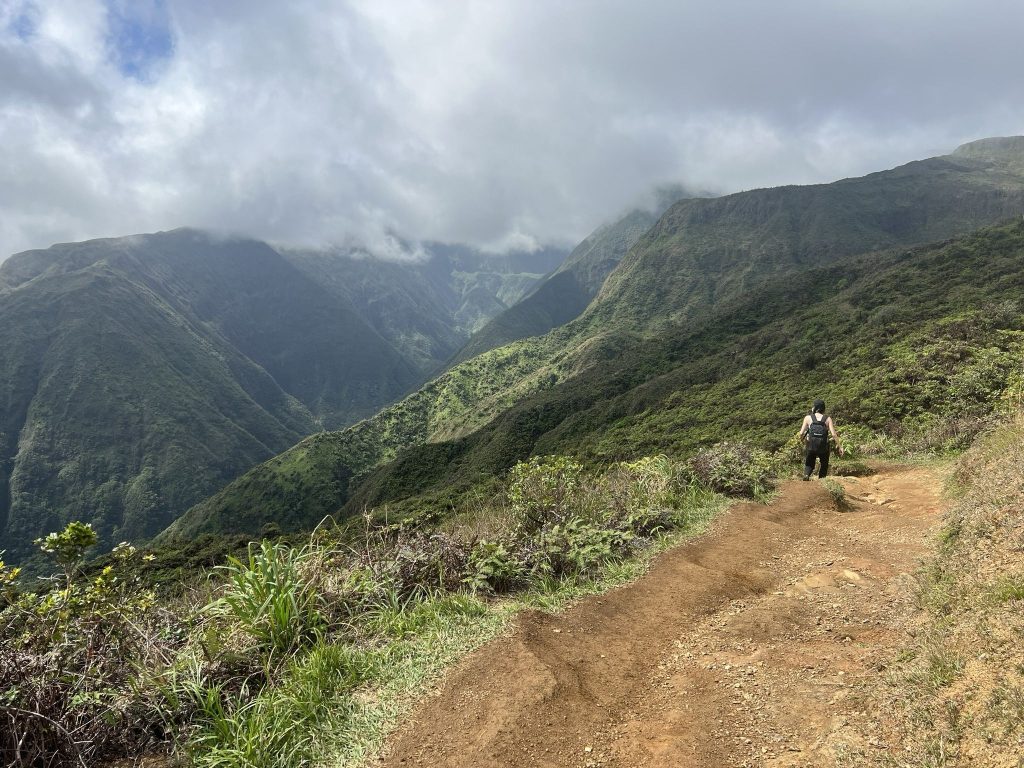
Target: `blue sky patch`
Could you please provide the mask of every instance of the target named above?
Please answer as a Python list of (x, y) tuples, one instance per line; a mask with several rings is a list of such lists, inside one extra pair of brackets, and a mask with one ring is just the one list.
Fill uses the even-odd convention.
[(107, 0), (108, 35), (107, 40), (109, 55), (122, 74), (141, 82), (150, 82), (159, 66), (174, 55), (174, 39), (168, 11), (164, 0)]
[(35, 35), (39, 21), (39, 11), (37, 6), (33, 3), (24, 3), (19, 10), (8, 23), (8, 29), (22, 41), (28, 41)]

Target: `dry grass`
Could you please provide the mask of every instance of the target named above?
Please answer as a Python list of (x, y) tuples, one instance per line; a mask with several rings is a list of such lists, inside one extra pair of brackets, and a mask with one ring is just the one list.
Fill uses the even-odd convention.
[(959, 462), (951, 478), (950, 489), (959, 496), (937, 541), (937, 553), (920, 574), (921, 625), (915, 636), (915, 644), (898, 658), (884, 694), (896, 715), (896, 744), (881, 764), (911, 767), (984, 766), (991, 768), (1021, 768), (1024, 764), (1024, 415), (1017, 414), (980, 437)]

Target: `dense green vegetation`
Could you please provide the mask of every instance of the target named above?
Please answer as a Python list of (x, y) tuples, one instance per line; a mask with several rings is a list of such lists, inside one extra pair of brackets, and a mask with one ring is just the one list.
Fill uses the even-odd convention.
[(493, 259), (472, 250), (436, 245), (437, 257), (411, 267), (327, 254), (282, 255), (263, 243), (241, 239), (217, 239), (195, 231), (182, 231), (66, 245), (15, 255), (0, 265), (0, 456), (0, 545), (16, 559), (28, 552), (27, 541), (74, 518), (92, 522), (103, 544), (148, 538), (226, 482), (319, 429), (345, 426), (408, 392), (451, 355), (474, 326), (459, 326), (460, 312), (476, 318), (484, 311), (468, 294), (498, 293), (510, 300), (555, 265), (560, 254), (552, 251)]
[(1024, 346), (1024, 319), (1016, 299), (1024, 285), (1019, 265), (1024, 254), (1024, 225), (1018, 224), (905, 254), (870, 257), (808, 273), (808, 283), (847, 287), (814, 300), (803, 286), (784, 280), (719, 308), (699, 329), (623, 346), (616, 356), (524, 401), (468, 437), (415, 447), (369, 476), (347, 503), (350, 510), (408, 499), (414, 507), (420, 494), (428, 494), (430, 503), (443, 507), (452, 496), (527, 455), (567, 452), (594, 463), (658, 451), (682, 456), (723, 439), (744, 439), (769, 448), (781, 447), (791, 438), (813, 397), (824, 396), (840, 424), (853, 423), (924, 448), (955, 449), (965, 446), (1019, 367)]
[(345, 431), (317, 436), (255, 469), (176, 521), (164, 538), (186, 538), (198, 532), (257, 531), (269, 520), (290, 531), (311, 527), (326, 515), (350, 516), (367, 506), (398, 503), (403, 510), (444, 509), (462, 494), (534, 453), (566, 453), (597, 462), (663, 451), (679, 456), (734, 435), (773, 447), (787, 440), (813, 396), (824, 395), (839, 419), (940, 447), (970, 438), (970, 422), (984, 415), (1019, 350), (1021, 227), (1011, 226), (911, 251), (887, 246), (950, 236), (1024, 210), (1024, 178), (1015, 142), (1002, 140), (972, 144), (951, 155), (829, 185), (780, 188), (676, 203), (634, 247), (580, 318), (546, 334), (499, 347), (457, 365), (404, 401)]
[(559, 268), (533, 288), (527, 296), (496, 316), (474, 334), (453, 359), (452, 364), (468, 360), (500, 346), (533, 336), (539, 336), (578, 317), (587, 308), (607, 277), (631, 249), (673, 203), (687, 198), (712, 197), (711, 193), (697, 193), (675, 184), (656, 190), (648, 208), (632, 210), (613, 222), (599, 228), (579, 244), (565, 259)]
[(401, 526), (368, 526), (356, 541), (346, 532), (324, 526), (295, 547), (263, 540), (215, 571), (210, 580), (161, 605), (138, 574), (151, 557), (123, 544), (99, 572), (86, 577), (80, 572), (84, 553), (97, 539), (91, 528), (78, 522), (37, 542), (60, 563), (65, 575), (57, 587), (22, 594), (13, 586), (17, 573), (0, 564), (0, 700), (8, 725), (0, 733), (0, 750), (15, 767), (50, 761), (90, 763), (171, 751), (199, 766), (298, 766), (337, 760), (346, 765), (377, 745), (414, 694), (447, 663), (495, 633), (513, 611), (524, 605), (549, 608), (570, 597), (636, 576), (648, 556), (674, 537), (699, 531), (720, 503), (706, 485), (701, 462), (680, 466), (661, 456), (615, 465), (596, 475), (571, 459), (555, 457), (518, 464), (489, 503), (466, 508), (442, 530)]
[(367, 257), (364, 253), (345, 254), (328, 251), (284, 251), (284, 255), (294, 264), (333, 293), (350, 302), (375, 330), (416, 365), (423, 374), (432, 373), (465, 343), (467, 336), (496, 314), (513, 306), (545, 276), (561, 264), (566, 255), (563, 250), (550, 248), (529, 252), (511, 252), (502, 256), (488, 254), (463, 246), (427, 242), (422, 261), (384, 261)]
[(1024, 209), (1024, 170), (1021, 142), (1015, 139), (989, 139), (963, 146), (951, 155), (918, 161), (887, 171), (826, 184), (755, 190), (708, 200), (683, 200), (673, 206), (631, 251), (607, 281), (585, 317), (591, 329), (625, 326), (635, 330), (656, 330), (700, 317), (710, 307), (750, 291), (770, 278), (897, 246), (934, 242), (1021, 214)]

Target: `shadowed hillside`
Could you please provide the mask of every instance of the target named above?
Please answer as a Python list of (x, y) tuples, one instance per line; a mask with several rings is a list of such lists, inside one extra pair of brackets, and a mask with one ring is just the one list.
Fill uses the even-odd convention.
[(364, 259), (284, 257), (265, 243), (239, 238), (216, 238), (190, 229), (172, 232), (61, 245), (14, 255), (0, 266), (0, 434), (0, 547), (16, 557), (28, 550), (33, 539), (74, 519), (92, 522), (104, 543), (151, 537), (201, 499), (247, 469), (320, 429), (345, 427), (412, 390), (462, 342), (471, 327), (459, 327), (456, 314), (485, 312), (463, 293), (499, 291), (511, 301), (558, 262), (556, 250), (498, 260), (464, 248), (457, 259), (447, 253), (413, 267)]

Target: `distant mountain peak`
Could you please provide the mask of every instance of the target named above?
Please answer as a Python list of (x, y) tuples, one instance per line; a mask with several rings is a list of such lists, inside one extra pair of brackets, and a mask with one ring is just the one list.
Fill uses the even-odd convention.
[(1008, 136), (1006, 137), (994, 137), (977, 140), (960, 145), (952, 154), (956, 156), (978, 159), (1005, 159), (1009, 157), (1024, 159), (1024, 136)]

